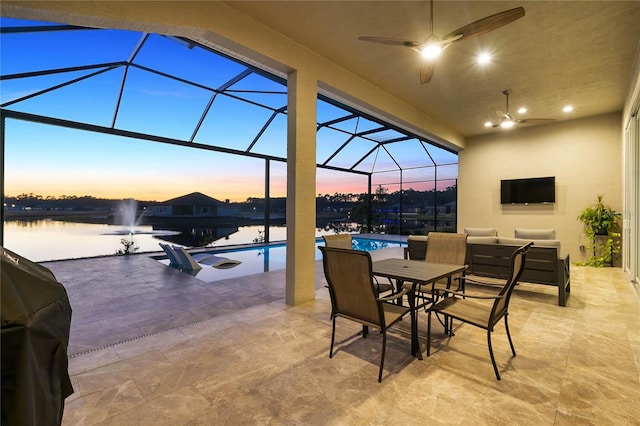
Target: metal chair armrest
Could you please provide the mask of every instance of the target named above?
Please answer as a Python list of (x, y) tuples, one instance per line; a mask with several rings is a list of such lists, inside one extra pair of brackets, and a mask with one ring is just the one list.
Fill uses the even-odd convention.
[(460, 296), (464, 298), (483, 299), (491, 300), (495, 300), (503, 298), (503, 296), (501, 295), (487, 296), (489, 295), (470, 294), (466, 292), (453, 291), (449, 291), (446, 293), (450, 294)]
[(411, 290), (405, 289), (404, 289), (399, 292), (385, 297), (380, 297), (376, 300), (381, 301), (392, 301), (398, 299), (402, 297), (410, 291)]
[(456, 280), (463, 281), (466, 283), (470, 283), (475, 284), (487, 286), (497, 286), (501, 287), (504, 286), (504, 283), (496, 283), (485, 281), (479, 280), (474, 278), (470, 278), (466, 276), (464, 276), (456, 278)]

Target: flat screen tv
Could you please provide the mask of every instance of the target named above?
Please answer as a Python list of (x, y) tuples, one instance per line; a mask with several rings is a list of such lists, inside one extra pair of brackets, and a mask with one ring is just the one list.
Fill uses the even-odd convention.
[(555, 203), (555, 177), (541, 177), (537, 178), (529, 178), (501, 180), (501, 204), (519, 204), (542, 203)]

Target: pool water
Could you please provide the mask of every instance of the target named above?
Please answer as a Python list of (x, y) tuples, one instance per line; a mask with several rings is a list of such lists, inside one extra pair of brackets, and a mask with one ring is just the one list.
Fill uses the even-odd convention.
[[(229, 250), (217, 250), (210, 252), (217, 256), (239, 261), (242, 263), (234, 267), (226, 269), (221, 269), (206, 265), (205, 264), (201, 270), (190, 273), (197, 278), (206, 282), (211, 282), (276, 270), (285, 269), (286, 265), (286, 244), (257, 247), (244, 248)], [(353, 249), (371, 251), (392, 247), (405, 247), (407, 243), (379, 240), (358, 238), (353, 237)], [(322, 259), (322, 255), (318, 247), (324, 245), (323, 240), (319, 239), (316, 242), (315, 259), (318, 260)], [(160, 262), (168, 265), (168, 259), (162, 259)]]

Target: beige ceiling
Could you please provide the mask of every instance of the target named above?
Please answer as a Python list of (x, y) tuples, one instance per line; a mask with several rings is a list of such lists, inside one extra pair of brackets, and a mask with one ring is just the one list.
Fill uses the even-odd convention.
[[(518, 118), (553, 118), (559, 120), (579, 118), (622, 110), (628, 92), (640, 39), (640, 1), (438, 1), (434, 3), (434, 32), (442, 36), (462, 26), (492, 14), (523, 5), (526, 16), (486, 35), (456, 43), (443, 52), (431, 83), (424, 85), (419, 84), (420, 56), (409, 48), (368, 43), (356, 39), (361, 35), (373, 35), (421, 41), (429, 34), (429, 2), (403, 1), (229, 1), (227, 4), (362, 77), (451, 127), (467, 137), (501, 129), (485, 129), (484, 121), (497, 121), (495, 110), (505, 110), (504, 89), (512, 89), (509, 110)], [(482, 68), (474, 64), (475, 57), (480, 50), (492, 51), (494, 62)], [(522, 117), (515, 112), (519, 106), (526, 106), (530, 111)], [(560, 110), (567, 103), (576, 109), (568, 115)]]

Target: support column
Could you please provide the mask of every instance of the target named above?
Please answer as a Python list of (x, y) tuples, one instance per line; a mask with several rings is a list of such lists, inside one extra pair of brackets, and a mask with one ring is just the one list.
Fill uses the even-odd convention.
[(287, 188), (286, 211), (287, 234), (286, 273), (286, 304), (296, 305), (315, 299), (315, 242), (316, 208), (315, 196), (316, 182), (316, 114), (317, 80), (312, 72), (299, 70), (288, 74), (287, 149)]
[(4, 185), (5, 179), (4, 171), (5, 169), (5, 137), (6, 117), (4, 111), (0, 110), (0, 246), (4, 246), (4, 220), (5, 216), (4, 213), (5, 191)]
[(264, 236), (264, 243), (270, 243), (270, 225), (271, 227), (270, 214), (271, 210), (270, 193), (271, 178), (270, 165), (271, 163), (269, 159), (265, 159), (265, 184), (264, 197), (265, 201), (264, 210)]

